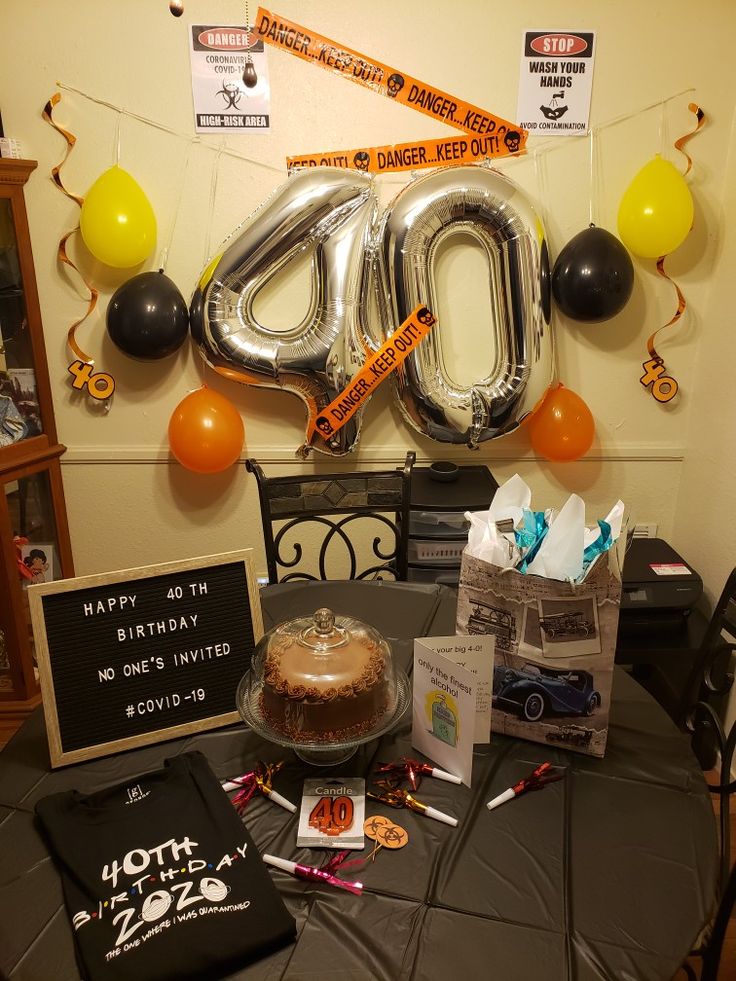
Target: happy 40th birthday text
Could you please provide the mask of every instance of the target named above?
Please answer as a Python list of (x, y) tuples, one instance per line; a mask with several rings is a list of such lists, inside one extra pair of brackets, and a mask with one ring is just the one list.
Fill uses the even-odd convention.
[[(231, 646), (226, 640), (176, 651), (167, 656), (160, 654), (135, 658), (117, 667), (109, 666), (98, 668), (98, 684), (114, 681), (118, 672), (124, 677), (128, 678), (160, 671), (170, 666), (183, 667), (227, 656), (231, 651)], [(116, 626), (114, 635), (117, 643), (135, 646), (137, 641), (145, 641), (164, 635), (192, 630), (198, 627), (199, 613), (189, 613), (185, 615), (168, 616), (127, 626)], [(135, 610), (138, 594), (126, 593), (93, 601), (86, 601), (82, 605), (85, 618), (114, 615)], [(165, 598), (174, 601), (185, 598), (205, 596), (208, 592), (208, 585), (205, 581), (169, 587)], [(154, 705), (147, 711), (175, 707), (182, 702), (179, 696), (164, 696), (163, 704), (159, 706)], [(194, 700), (203, 700), (200, 688), (193, 692)]]

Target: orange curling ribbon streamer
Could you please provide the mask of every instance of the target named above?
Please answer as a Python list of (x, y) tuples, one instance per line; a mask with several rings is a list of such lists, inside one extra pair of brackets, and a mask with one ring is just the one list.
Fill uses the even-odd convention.
[(42, 112), (42, 116), (64, 137), (67, 144), (66, 152), (61, 162), (52, 168), (52, 179), (58, 188), (65, 194), (74, 200), (81, 208), (84, 198), (67, 190), (61, 179), (60, 172), (76, 143), (76, 137), (69, 131), (56, 122), (52, 115), (54, 109), (61, 99), (61, 93), (57, 92), (47, 102)]
[[(647, 347), (650, 358), (642, 364), (644, 372), (639, 381), (647, 389), (651, 384), (651, 394), (658, 402), (665, 403), (671, 401), (677, 394), (679, 387), (678, 382), (666, 372), (664, 361), (655, 348), (655, 339), (660, 332), (676, 324), (681, 318), (687, 306), (685, 297), (678, 285), (665, 271), (664, 263), (667, 256), (663, 255), (657, 259), (657, 273), (674, 287), (677, 298), (677, 309), (672, 318), (650, 335), (647, 341)], [(692, 168), (692, 158), (684, 149), (684, 144), (702, 128), (705, 122), (705, 113), (696, 103), (690, 103), (687, 108), (696, 115), (696, 128), (674, 141), (674, 147), (684, 155), (687, 161), (684, 177)]]
[[(94, 359), (83, 351), (76, 341), (76, 330), (94, 312), (100, 292), (87, 280), (67, 253), (67, 242), (72, 235), (79, 231), (78, 225), (63, 235), (59, 242), (57, 256), (59, 262), (72, 268), (81, 279), (90, 294), (86, 311), (83, 316), (71, 325), (67, 334), (67, 343), (76, 358), (67, 368), (73, 379), (72, 387), (77, 390), (87, 389), (88, 394), (98, 402), (111, 398), (115, 388), (114, 378), (106, 373), (93, 373)], [(76, 143), (76, 136), (53, 119), (53, 111), (61, 99), (61, 94), (57, 92), (48, 100), (42, 112), (43, 118), (64, 137), (67, 146), (64, 158), (51, 169), (52, 180), (59, 189), (81, 207), (85, 201), (83, 197), (68, 190), (65, 186), (61, 176), (61, 171)]]
[(99, 295), (99, 291), (85, 280), (75, 263), (70, 259), (66, 250), (66, 244), (69, 238), (79, 230), (79, 225), (62, 236), (58, 246), (57, 257), (58, 261), (69, 266), (79, 274), (90, 293), (87, 310), (84, 315), (70, 326), (67, 335), (67, 343), (78, 359), (92, 367), (95, 361), (79, 347), (76, 341), (76, 329), (94, 311)]
[(661, 256), (657, 261), (657, 270), (660, 276), (672, 284), (676, 292), (678, 302), (677, 309), (673, 317), (650, 335), (647, 341), (647, 348), (651, 359), (643, 363), (644, 375), (640, 378), (640, 382), (646, 389), (651, 384), (651, 394), (658, 402), (665, 403), (671, 401), (677, 393), (679, 387), (677, 381), (671, 376), (667, 375), (663, 360), (653, 344), (658, 333), (678, 322), (686, 308), (686, 300), (678, 285), (669, 277), (664, 268), (664, 263), (666, 256)]
[(683, 149), (684, 144), (700, 131), (705, 122), (705, 115), (702, 109), (696, 103), (689, 103), (688, 109), (696, 115), (696, 126), (691, 132), (684, 135), (674, 142), (674, 147), (686, 157), (687, 165), (683, 176), (687, 176), (692, 168), (692, 159), (688, 153)]

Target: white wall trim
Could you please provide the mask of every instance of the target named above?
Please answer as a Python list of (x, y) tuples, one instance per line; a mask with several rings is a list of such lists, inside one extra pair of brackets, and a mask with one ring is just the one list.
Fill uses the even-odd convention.
[[(104, 445), (94, 446), (70, 445), (61, 460), (63, 465), (88, 465), (171, 464), (176, 463), (167, 448), (151, 446), (122, 446)], [(584, 464), (603, 462), (681, 462), (685, 456), (683, 445), (640, 444), (618, 444), (615, 449), (601, 448), (586, 455), (579, 463)], [(468, 465), (502, 463), (546, 463), (544, 459), (527, 452), (526, 447), (515, 452), (489, 454), (483, 450), (472, 452), (465, 448), (438, 443), (431, 454), (424, 450), (417, 450), (417, 464), (422, 465), (438, 459), (448, 460)], [(331, 458), (315, 452), (307, 462), (333, 466), (349, 466), (353, 469), (362, 465), (397, 464), (403, 460), (407, 450), (393, 446), (363, 448), (343, 458)], [(292, 449), (284, 447), (250, 445), (247, 449), (247, 455), (267, 464), (293, 467), (301, 463)]]

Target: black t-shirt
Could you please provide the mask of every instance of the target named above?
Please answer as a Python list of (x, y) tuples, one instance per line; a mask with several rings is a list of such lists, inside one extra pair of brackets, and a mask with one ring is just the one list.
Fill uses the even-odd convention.
[(246, 829), (201, 753), (191, 752), (165, 762), (164, 768), (88, 796), (74, 791), (50, 795), (35, 805), (62, 875), (65, 898), (84, 975), (92, 981), (181, 981), (193, 978), (218, 978), (294, 940), (296, 923), (286, 909)]

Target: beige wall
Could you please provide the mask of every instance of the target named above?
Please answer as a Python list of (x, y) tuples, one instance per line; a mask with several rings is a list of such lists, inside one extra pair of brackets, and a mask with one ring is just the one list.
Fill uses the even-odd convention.
[[(653, 521), (702, 569), (712, 593), (717, 591), (731, 559), (733, 534), (712, 547), (735, 493), (728, 479), (733, 439), (725, 406), (731, 395), (723, 351), (733, 352), (731, 244), (724, 237), (736, 207), (732, 191), (723, 196), (728, 140), (733, 118), (733, 81), (719, 56), (717, 39), (734, 36), (736, 9), (728, 0), (705, 2), (694, 25), (691, 4), (684, 1), (591, 3), (574, 0), (553, 7), (536, 0), (518, 4), (472, 0), (449, 5), (433, 0), (365, 4), (331, 0), (280, 0), (276, 11), (502, 115), (515, 117), (522, 29), (541, 27), (599, 30), (592, 112), (594, 126), (628, 114), (693, 85), (710, 124), (693, 142), (696, 228), (669, 265), (689, 299), (688, 321), (661, 348), (682, 392), (670, 406), (657, 405), (638, 383), (646, 336), (673, 312), (673, 292), (655, 276), (652, 263), (637, 262), (635, 294), (626, 312), (608, 324), (584, 327), (556, 318), (561, 376), (591, 405), (599, 436), (585, 461), (564, 467), (532, 459), (523, 435), (485, 444), (479, 453), (445, 448), (411, 432), (393, 406), (388, 385), (369, 404), (359, 451), (339, 465), (350, 469), (400, 461), (411, 446), (421, 458), (487, 462), (499, 480), (519, 470), (532, 486), (539, 505), (558, 505), (572, 489), (585, 496), (592, 520), (621, 495), (638, 521)], [(184, 18), (171, 18), (166, 0), (78, 1), (63, 5), (46, 0), (3, 0), (0, 39), (0, 89), (6, 133), (21, 140), (25, 155), (40, 160), (27, 195), (60, 439), (68, 445), (64, 474), (77, 571), (87, 573), (261, 543), (255, 491), (241, 466), (216, 477), (198, 477), (169, 462), (165, 431), (173, 407), (200, 380), (199, 365), (188, 347), (163, 364), (140, 364), (117, 353), (104, 333), (104, 312), (109, 295), (129, 275), (99, 268), (78, 248), (76, 256), (102, 290), (100, 307), (79, 338), (119, 383), (109, 416), (72, 397), (66, 372), (65, 330), (85, 307), (75, 284), (59, 273), (55, 259), (57, 238), (77, 221), (79, 210), (48, 181), (49, 168), (63, 156), (63, 140), (39, 117), (57, 79), (191, 136), (193, 128), (187, 45), (188, 23), (241, 20), (242, 3), (187, 0)], [(165, 246), (181, 199), (167, 270), (188, 299), (208, 253), (284, 179), (286, 154), (447, 135), (447, 127), (279, 52), (269, 51), (274, 127), (270, 136), (229, 136), (225, 145), (250, 160), (220, 158), (214, 210), (209, 211), (214, 137), (192, 146), (186, 168), (186, 143), (125, 117), (122, 123), (121, 164), (136, 176), (154, 206)], [(552, 256), (587, 223), (590, 192), (587, 140), (569, 139), (546, 144), (551, 152), (500, 165), (537, 202), (547, 226)], [(594, 217), (613, 231), (619, 197), (638, 168), (691, 125), (686, 96), (669, 104), (665, 115), (657, 108), (600, 131)], [(296, 470), (293, 451), (303, 439), (304, 413), (300, 402), (284, 394), (214, 382), (238, 406), (246, 423), (247, 453), (283, 470)], [(466, 283), (483, 284), (477, 254), (459, 247), (448, 255), (441, 271), (440, 312), (444, 328), (457, 346), (453, 356), (458, 376), (472, 378), (478, 351), (487, 343), (472, 327), (483, 305)], [(116, 114), (68, 91), (56, 114), (79, 138), (64, 174), (69, 187), (82, 192), (114, 161)], [(282, 327), (295, 320), (306, 296), (303, 278), (296, 274), (265, 305), (264, 320)], [(379, 178), (380, 197), (386, 202), (408, 179), (401, 175)], [(709, 364), (724, 386), (712, 385)]]
[[(686, 455), (683, 464), (673, 534), (673, 543), (703, 573), (709, 605), (716, 601), (729, 574), (736, 565), (736, 528), (733, 516), (736, 512), (736, 385), (733, 380), (736, 361), (736, 336), (733, 313), (736, 303), (734, 272), (736, 268), (736, 236), (732, 224), (736, 209), (736, 190), (732, 177), (725, 182), (721, 207), (722, 240), (711, 274), (711, 286), (704, 314), (702, 336), (698, 351), (694, 382), (698, 397), (690, 413)], [(726, 173), (732, 175), (736, 157), (736, 136), (732, 128)], [(736, 692), (732, 692), (727, 724), (736, 720)]]

